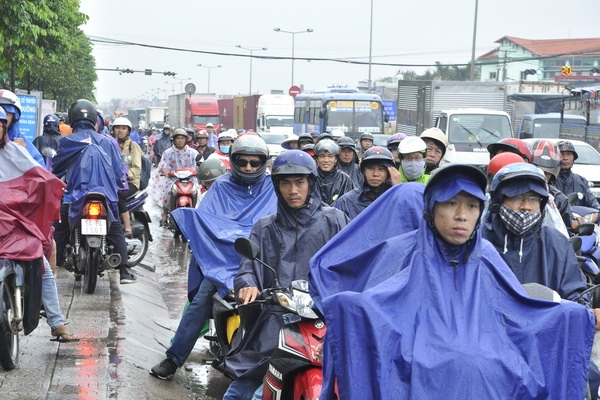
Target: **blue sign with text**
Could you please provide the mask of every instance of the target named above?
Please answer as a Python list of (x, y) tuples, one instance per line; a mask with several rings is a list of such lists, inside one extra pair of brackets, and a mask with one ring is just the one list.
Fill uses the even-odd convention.
[(384, 112), (388, 114), (389, 115), (389, 119), (390, 121), (394, 121), (397, 119), (396, 116), (397, 109), (396, 104), (397, 102), (394, 100), (383, 100)]
[(32, 142), (36, 138), (38, 130), (37, 127), (38, 122), (37, 115), (37, 97), (33, 95), (29, 95), (17, 94), (21, 104), (21, 115), (19, 121), (20, 129), (20, 133), (24, 135), (28, 139)]

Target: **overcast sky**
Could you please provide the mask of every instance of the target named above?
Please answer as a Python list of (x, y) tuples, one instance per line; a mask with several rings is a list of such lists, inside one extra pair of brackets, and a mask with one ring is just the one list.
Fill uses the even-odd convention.
[[(81, 11), (91, 17), (83, 29), (87, 35), (149, 45), (219, 53), (249, 55), (249, 51), (238, 49), (236, 45), (251, 48), (267, 47), (267, 51), (253, 51), (254, 56), (292, 57), (292, 34), (274, 32), (274, 27), (291, 32), (311, 29), (315, 32), (295, 34), (295, 57), (342, 59), (369, 62), (370, 0), (167, 0), (81, 0)], [(373, 0), (373, 23), (372, 62), (414, 65), (441, 63), (469, 63), (471, 56), (475, 0)], [(97, 100), (101, 102), (116, 98), (141, 98), (159, 92), (161, 97), (179, 91), (190, 81), (196, 85), (198, 93), (208, 90), (208, 69), (196, 65), (223, 66), (210, 69), (210, 91), (219, 94), (247, 94), (250, 86), (250, 59), (225, 55), (215, 55), (149, 48), (136, 46), (94, 43), (94, 53), (97, 68), (130, 68), (136, 70), (172, 71), (177, 73), (175, 78), (156, 74), (149, 76), (139, 73), (120, 75), (116, 72), (98, 71)], [(515, 0), (479, 0), (476, 57), (496, 47), (495, 41), (505, 36), (533, 39), (582, 38), (600, 37), (600, 30), (593, 19), (600, 14), (600, 0), (539, 1)], [(368, 66), (328, 61), (295, 61), (294, 84), (303, 84), (306, 89), (320, 89), (332, 84), (355, 87), (358, 81), (368, 79)], [(255, 57), (252, 62), (252, 93), (268, 93), (274, 89), (287, 91), (291, 85), (291, 60), (262, 60)], [(400, 70), (423, 72), (425, 68), (372, 65), (371, 80), (394, 75)]]

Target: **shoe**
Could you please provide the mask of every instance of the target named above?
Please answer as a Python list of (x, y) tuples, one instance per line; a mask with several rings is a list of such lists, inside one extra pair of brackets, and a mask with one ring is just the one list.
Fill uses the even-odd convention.
[(178, 367), (171, 359), (167, 358), (162, 361), (162, 362), (155, 366), (151, 368), (149, 372), (151, 375), (164, 380), (169, 380), (173, 379), (173, 377)]
[(167, 220), (160, 220), (159, 225), (159, 227), (166, 227), (164, 228), (168, 227), (168, 223)]
[(132, 239), (133, 235), (132, 237), (132, 231), (130, 230), (124, 230), (124, 234), (126, 238), (131, 239)]
[(50, 341), (55, 341), (60, 343), (77, 342), (81, 340), (73, 334), (64, 324), (58, 327), (51, 330), (51, 336), (55, 337), (54, 339), (50, 339)]
[(132, 284), (137, 282), (137, 280), (136, 278), (133, 274), (129, 273), (121, 273), (120, 276), (120, 284)]

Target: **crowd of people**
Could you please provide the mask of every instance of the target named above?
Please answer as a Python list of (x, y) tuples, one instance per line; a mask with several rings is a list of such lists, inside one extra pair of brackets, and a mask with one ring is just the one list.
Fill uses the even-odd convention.
[[(442, 165), (448, 142), (443, 131), (433, 127), (416, 136), (391, 135), (386, 146), (373, 146), (373, 135), (364, 132), (356, 141), (339, 132), (294, 134), (281, 144), (285, 150), (272, 161), (265, 141), (256, 132), (228, 130), (216, 133), (212, 125), (200, 131), (165, 125), (160, 136), (150, 131), (147, 151), (155, 167), (150, 187), (161, 212), (160, 227), (165, 227), (169, 213), (187, 240), (194, 255), (188, 273), (187, 306), (165, 358), (150, 369), (151, 376), (169, 380), (186, 361), (206, 321), (210, 318), (214, 296), (234, 292), (239, 305), (253, 303), (264, 289), (274, 286), (274, 276), (256, 260), (241, 259), (233, 247), (237, 237), (248, 237), (260, 247), (261, 260), (274, 267), (281, 287), (299, 279), (308, 281), (315, 308), (328, 327), (325, 342), (316, 351), (323, 364), (322, 398), (537, 398), (584, 399), (587, 385), (593, 399), (598, 398), (600, 374), (591, 357), (593, 334), (600, 326), (600, 310), (592, 308), (585, 278), (568, 238), (571, 218), (568, 194), (578, 193), (579, 204), (600, 209), (585, 179), (571, 171), (578, 154), (570, 142), (537, 141), (532, 147), (517, 139), (504, 139), (488, 146), (490, 164), (480, 168), (461, 164)], [(72, 132), (61, 126), (65, 115), (49, 115), (44, 118), (44, 134), (31, 143), (18, 131), (19, 103), (14, 93), (0, 90), (0, 152), (7, 142), (23, 146), (34, 161), (64, 180), (65, 190), (45, 261), (43, 299), (52, 335), (64, 341), (79, 340), (65, 324), (58, 301), (52, 270), (61, 265), (67, 243), (69, 210), (77, 200), (82, 149), (103, 161), (92, 164), (103, 170), (89, 172), (102, 175), (113, 218), (107, 240), (121, 256), (120, 284), (136, 283), (136, 278), (127, 268), (126, 237), (131, 236), (131, 223), (124, 201), (139, 190), (143, 151), (134, 137), (135, 128), (127, 118), (117, 118), (108, 125), (89, 100), (74, 101), (66, 115)], [(249, 399), (258, 394), (283, 323), (282, 313), (261, 304), (251, 309), (241, 308), (240, 331), (223, 363), (233, 380), (224, 399)], [(194, 208), (176, 208), (171, 202), (172, 172), (180, 168), (198, 170), (192, 181), (200, 191)], [(557, 292), (567, 302), (555, 303), (530, 298), (521, 285), (539, 283)]]

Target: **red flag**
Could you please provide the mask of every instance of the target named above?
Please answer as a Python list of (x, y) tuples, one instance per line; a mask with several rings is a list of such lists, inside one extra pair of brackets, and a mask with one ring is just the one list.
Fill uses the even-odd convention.
[(60, 202), (65, 184), (40, 165), (32, 158), (24, 147), (16, 143), (12, 142), (0, 149), (0, 258), (28, 261), (42, 257), (44, 247), (48, 248), (52, 239), (52, 222), (59, 218)]

